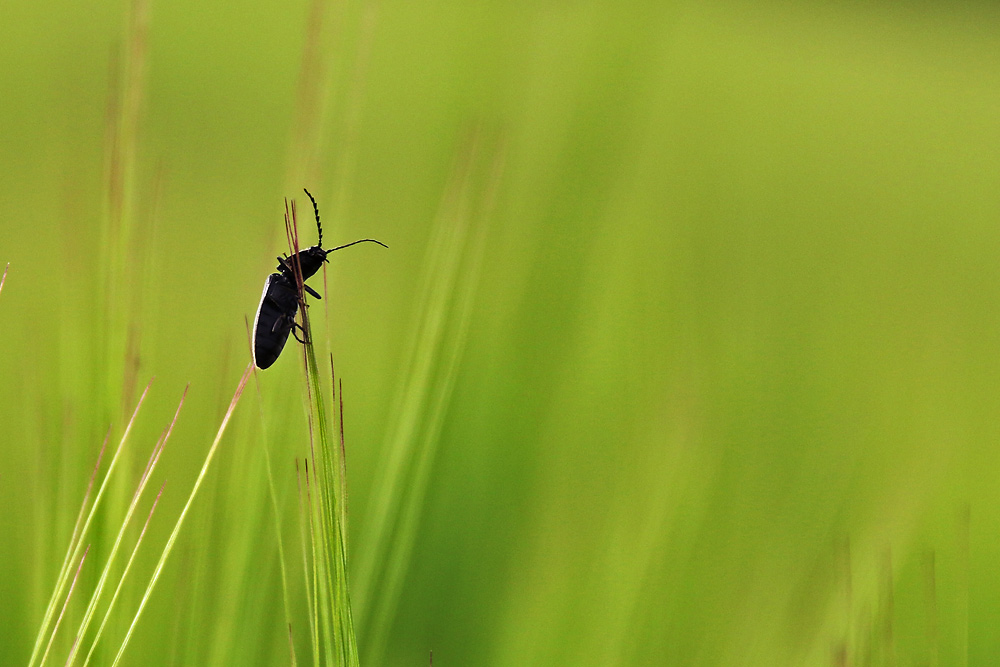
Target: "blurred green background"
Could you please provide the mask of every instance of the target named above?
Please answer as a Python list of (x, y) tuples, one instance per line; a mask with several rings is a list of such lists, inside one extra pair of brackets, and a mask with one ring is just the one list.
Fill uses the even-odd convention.
[[(110, 424), (117, 435), (140, 386), (157, 377), (135, 432), (122, 498), (128, 494), (187, 382), (192, 388), (155, 481), (168, 483), (141, 555), (143, 569), (104, 642), (113, 656), (248, 358), (244, 317), (253, 317), (264, 278), (283, 249), (283, 200), (308, 187), (319, 200), (327, 245), (374, 236), (391, 250), (365, 245), (332, 255), (319, 314), (344, 384), (354, 610), (363, 665), (439, 665), (988, 665), (1000, 652), (1000, 187), (1000, 15), (990, 4), (750, 2), (310, 3), (32, 3), (14, 0), (0, 10), (0, 262), (10, 264), (0, 315), (0, 663), (25, 665), (98, 449)], [(246, 392), (188, 524), (125, 654), (124, 664), (288, 664), (289, 649), (263, 450), (271, 452), (289, 579), (301, 581), (294, 460), (307, 452), (299, 351), (291, 349)], [(301, 585), (290, 589), (297, 660), (311, 664), (301, 619)], [(110, 508), (94, 539), (99, 553), (121, 518)], [(49, 661), (63, 661), (73, 633), (63, 629)], [(81, 591), (96, 578), (97, 562), (84, 565)], [(302, 239), (316, 240), (307, 214)]]

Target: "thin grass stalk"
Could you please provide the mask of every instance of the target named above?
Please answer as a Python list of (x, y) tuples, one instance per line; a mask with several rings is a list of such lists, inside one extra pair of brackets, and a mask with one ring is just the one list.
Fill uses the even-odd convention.
[(349, 651), (354, 657), (355, 663), (359, 662), (358, 656), (359, 652), (353, 625), (353, 618), (349, 596), (348, 573), (349, 538), (347, 529), (348, 525), (348, 499), (346, 473), (346, 452), (343, 419), (344, 415), (342, 381), (336, 396), (339, 400), (339, 429), (340, 441), (338, 474), (337, 478), (340, 484), (340, 491), (338, 495), (341, 511), (340, 532), (342, 537), (339, 541), (341, 552), (341, 560), (345, 584), (341, 590), (342, 598), (341, 602), (342, 606), (347, 612), (347, 624), (345, 628), (345, 636), (351, 644)]
[(86, 510), (93, 488), (94, 483), (110, 437), (111, 429), (109, 426), (93, 469), (74, 526), (67, 551), (59, 572), (63, 572), (70, 560), (75, 546), (80, 538), (82, 526)]
[[(311, 578), (312, 570), (307, 546), (306, 533), (306, 522), (311, 519), (311, 511), (307, 508), (308, 498), (304, 502), (304, 497), (309, 491), (303, 491), (302, 475), (300, 471), (298, 459), (296, 459), (296, 476), (298, 489), (299, 528), (303, 565), (304, 585), (306, 594), (307, 614), (310, 632), (310, 639), (312, 646), (313, 662), (315, 666), (319, 665), (319, 659), (317, 627), (314, 617), (313, 582)], [(303, 465), (309, 466), (306, 460)], [(309, 526), (311, 536), (311, 523)]]
[(219, 444), (251, 374), (253, 365), (251, 361), (245, 370), (221, 424), (187, 500), (168, 539), (160, 558), (156, 566), (131, 624), (112, 664), (113, 667), (119, 664), (140, 617), (158, 580), (167, 559), (172, 550), (184, 521), (203, 482)]
[[(76, 519), (70, 541), (70, 545), (74, 545), (79, 538), (87, 504), (93, 490), (93, 486), (107, 447), (111, 431), (110, 427), (107, 431), (90, 477), (88, 483), (81, 506)], [(70, 552), (67, 553), (64, 564), (69, 560)]]
[(54, 625), (44, 652), (39, 663), (40, 666), (44, 665), (50, 652), (51, 647), (71, 598), (84, 562), (89, 553), (90, 545), (88, 545), (84, 551), (71, 582), (67, 595), (57, 619)]
[(84, 636), (92, 619), (112, 566), (125, 535), (126, 530), (138, 505), (143, 492), (155, 468), (175, 426), (186, 397), (187, 392), (189, 387), (186, 387), (178, 405), (172, 420), (154, 447), (131, 501), (106, 561), (104, 567), (80, 624), (73, 647), (68, 655), (65, 665), (70, 666), (75, 659), (79, 642)]
[(313, 601), (315, 605), (312, 610), (313, 622), (316, 628), (316, 660), (320, 663), (331, 660), (333, 655), (333, 639), (330, 631), (333, 621), (330, 614), (331, 608), (329, 589), (327, 585), (329, 569), (323, 537), (321, 512), (318, 508), (320, 501), (313, 491), (316, 487), (316, 474), (314, 466), (312, 482), (306, 469), (307, 499), (309, 511), (311, 556), (314, 596)]
[(60, 571), (55, 588), (49, 602), (38, 634), (33, 652), (28, 664), (33, 667), (41, 649), (41, 643), (48, 632), (57, 602), (61, 597), (68, 582), (69, 571), (67, 567), (69, 563), (74, 563), (79, 555), (83, 539), (90, 527), (96, 514), (97, 509), (108, 487), (111, 478), (120, 458), (121, 453), (130, 433), (134, 423), (147, 395), (153, 380), (151, 379), (141, 395), (130, 419), (127, 424), (92, 505), (76, 542), (69, 545), (67, 553), (70, 554), (64, 561), (63, 567)]
[(321, 472), (314, 467), (313, 476), (313, 487), (315, 500), (313, 520), (316, 525), (316, 572), (320, 594), (317, 600), (320, 604), (318, 609), (319, 613), (322, 646), (327, 664), (340, 665), (344, 663), (337, 659), (337, 650), (340, 645), (337, 640), (337, 630), (340, 626), (339, 611), (336, 601), (333, 579), (335, 569), (331, 557), (332, 550), (329, 527), (325, 519), (324, 495), (321, 486)]
[(152, 504), (147, 517), (116, 587), (110, 600), (101, 623), (97, 630), (93, 641), (83, 663), (83, 667), (87, 667), (109, 620), (125, 581), (134, 561), (147, 530), (154, 512), (165, 488), (166, 480), (165, 479)]
[(325, 626), (320, 616), (324, 605), (320, 603), (320, 599), (323, 594), (320, 585), (321, 577), (320, 572), (322, 568), (319, 564), (319, 553), (316, 536), (318, 531), (316, 523), (317, 512), (314, 511), (312, 488), (310, 481), (308, 459), (305, 463), (306, 502), (309, 531), (310, 562), (311, 566), (309, 570), (311, 574), (313, 595), (310, 611), (310, 618), (311, 624), (314, 629), (314, 663), (320, 665), (322, 653), (320, 649), (321, 635), (321, 628)]
[[(106, 209), (101, 230), (99, 273), (101, 287), (97, 295), (97, 307), (104, 323), (98, 332), (102, 342), (98, 367), (104, 370), (101, 396), (97, 399), (106, 415), (117, 415), (131, 398), (128, 394), (129, 360), (135, 358), (137, 310), (135, 285), (139, 284), (137, 271), (142, 255), (138, 246), (136, 206), (138, 183), (138, 163), (140, 131), (144, 107), (148, 67), (150, 12), (150, 0), (130, 0), (127, 5), (123, 45), (113, 59), (106, 117), (105, 163)], [(115, 499), (124, 503), (126, 488), (120, 485), (114, 489)]]
[(50, 614), (54, 609), (54, 604), (59, 594), (60, 586), (64, 576), (67, 572), (76, 552), (75, 548), (81, 534), (81, 529), (89, 499), (93, 489), (93, 485), (106, 449), (110, 434), (110, 428), (107, 432), (90, 477), (74, 526), (63, 562), (60, 567), (56, 589), (49, 601), (43, 620), (42, 628), (36, 638), (34, 649), (29, 661), (29, 666), (33, 664), (38, 650), (40, 650), (40, 641), (47, 626), (50, 621)]
[(3, 275), (0, 278), (0, 293), (2, 293), (3, 287), (5, 283), (9, 269), (10, 264), (9, 261), (6, 265)]
[(294, 200), (289, 204), (286, 199), (286, 233), (292, 255), (292, 267), (301, 299), (300, 308), (303, 333), (306, 342), (303, 346), (303, 359), (306, 372), (306, 394), (309, 418), (310, 450), (314, 471), (312, 488), (306, 475), (307, 500), (310, 513), (310, 528), (313, 548), (314, 604), (313, 618), (320, 630), (317, 640), (328, 663), (340, 666), (355, 666), (359, 663), (348, 589), (345, 514), (340, 513), (347, 490), (341, 482), (340, 447), (331, 446), (332, 434), (316, 356), (298, 254), (297, 208)]
[[(341, 379), (336, 392), (334, 392), (334, 386), (338, 384), (334, 371), (333, 357), (331, 353), (330, 357), (331, 367), (331, 395), (335, 396), (339, 403), (338, 416), (340, 454), (339, 479), (341, 488), (343, 492), (341, 495), (342, 501), (340, 505), (341, 511), (341, 526), (348, 526), (348, 495), (346, 491), (346, 451), (344, 421), (343, 388)], [(344, 540), (345, 547), (349, 550), (349, 535), (345, 529)]]

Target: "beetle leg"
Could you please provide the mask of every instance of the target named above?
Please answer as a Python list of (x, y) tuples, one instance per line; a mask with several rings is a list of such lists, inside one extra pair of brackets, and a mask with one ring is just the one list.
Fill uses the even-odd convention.
[(276, 318), (274, 325), (272, 327), (271, 333), (276, 333), (282, 330), (291, 329), (298, 325), (294, 321), (294, 315), (290, 316), (286, 314), (283, 314)]
[(306, 284), (303, 284), (304, 290), (317, 299), (322, 299), (321, 295)]
[(305, 329), (297, 323), (293, 323), (292, 329), (292, 333), (296, 340), (302, 344), (307, 344), (307, 341), (300, 338), (296, 332), (296, 329), (301, 329), (305, 334)]

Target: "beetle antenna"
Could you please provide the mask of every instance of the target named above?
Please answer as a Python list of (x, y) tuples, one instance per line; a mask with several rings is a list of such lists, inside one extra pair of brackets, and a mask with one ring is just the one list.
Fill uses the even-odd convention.
[(328, 253), (364, 242), (373, 242), (378, 244), (383, 247), (388, 248), (386, 244), (374, 239), (362, 239), (343, 245), (333, 248), (327, 251)]
[(322, 230), (320, 220), (320, 216), (317, 203), (311, 194), (308, 190), (304, 188), (304, 192), (305, 192), (312, 202), (316, 219), (319, 237), (318, 244), (316, 244), (320, 247), (322, 247)]

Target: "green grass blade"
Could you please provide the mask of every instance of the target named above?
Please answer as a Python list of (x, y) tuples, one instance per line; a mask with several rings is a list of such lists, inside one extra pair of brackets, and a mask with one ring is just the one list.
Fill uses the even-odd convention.
[(83, 663), (84, 667), (89, 664), (95, 650), (118, 599), (125, 581), (134, 561), (147, 530), (151, 519), (164, 490), (166, 481), (164, 481), (152, 504), (146, 520), (120, 577), (101, 623), (96, 632), (92, 643)]
[(219, 444), (252, 371), (252, 362), (247, 367), (243, 374), (214, 440), (211, 445), (201, 469), (187, 500), (167, 541), (160, 558), (156, 565), (138, 608), (113, 662), (112, 667), (119, 664), (143, 610), (148, 601), (165, 564), (167, 558), (172, 550), (188, 512), (206, 475)]
[[(318, 441), (319, 461), (315, 460), (316, 455), (314, 447), (314, 481), (316, 500), (314, 520), (317, 529), (314, 544), (318, 545), (314, 562), (318, 578), (319, 619), (323, 630), (323, 646), (327, 663), (342, 666), (357, 666), (359, 662), (348, 584), (346, 532), (341, 509), (345, 501), (346, 491), (341, 478), (340, 444), (334, 440), (314, 348), (310, 343), (304, 346), (306, 363), (309, 403), (316, 441)], [(308, 317), (303, 317), (306, 335), (310, 336)]]
[(71, 582), (69, 588), (66, 598), (58, 616), (55, 621), (54, 625), (44, 652), (39, 663), (40, 666), (45, 664), (55, 637), (71, 598), (77, 582), (85, 560), (90, 550), (89, 544), (84, 551)]
[(41, 647), (41, 643), (51, 623), (57, 601), (62, 595), (68, 582), (69, 572), (69, 564), (76, 561), (79, 555), (83, 539), (86, 535), (91, 525), (120, 458), (122, 451), (153, 381), (150, 380), (140, 397), (129, 421), (126, 426), (103, 480), (78, 537), (70, 543), (63, 566), (57, 579), (57, 583), (49, 602), (37, 637), (32, 655), (28, 663), (30, 667), (34, 664)]
[[(299, 521), (299, 528), (303, 568), (304, 588), (308, 613), (309, 631), (314, 666), (319, 667), (318, 626), (316, 622), (314, 598), (315, 583), (312, 574), (309, 546), (313, 543), (312, 536), (311, 512), (308, 494), (308, 460), (304, 460), (305, 471), (300, 470), (298, 460), (296, 460), (296, 468)], [(306, 532), (308, 526), (310, 539), (306, 540)]]
[(188, 388), (185, 388), (172, 420), (155, 446), (137, 487), (107, 558), (102, 572), (80, 624), (73, 647), (66, 661), (67, 667), (72, 664), (76, 657), (79, 643), (83, 639), (95, 612), (98, 603), (105, 586), (115, 559), (125, 535), (126, 529), (129, 525), (149, 480), (159, 461), (164, 448), (172, 433), (184, 403)]

